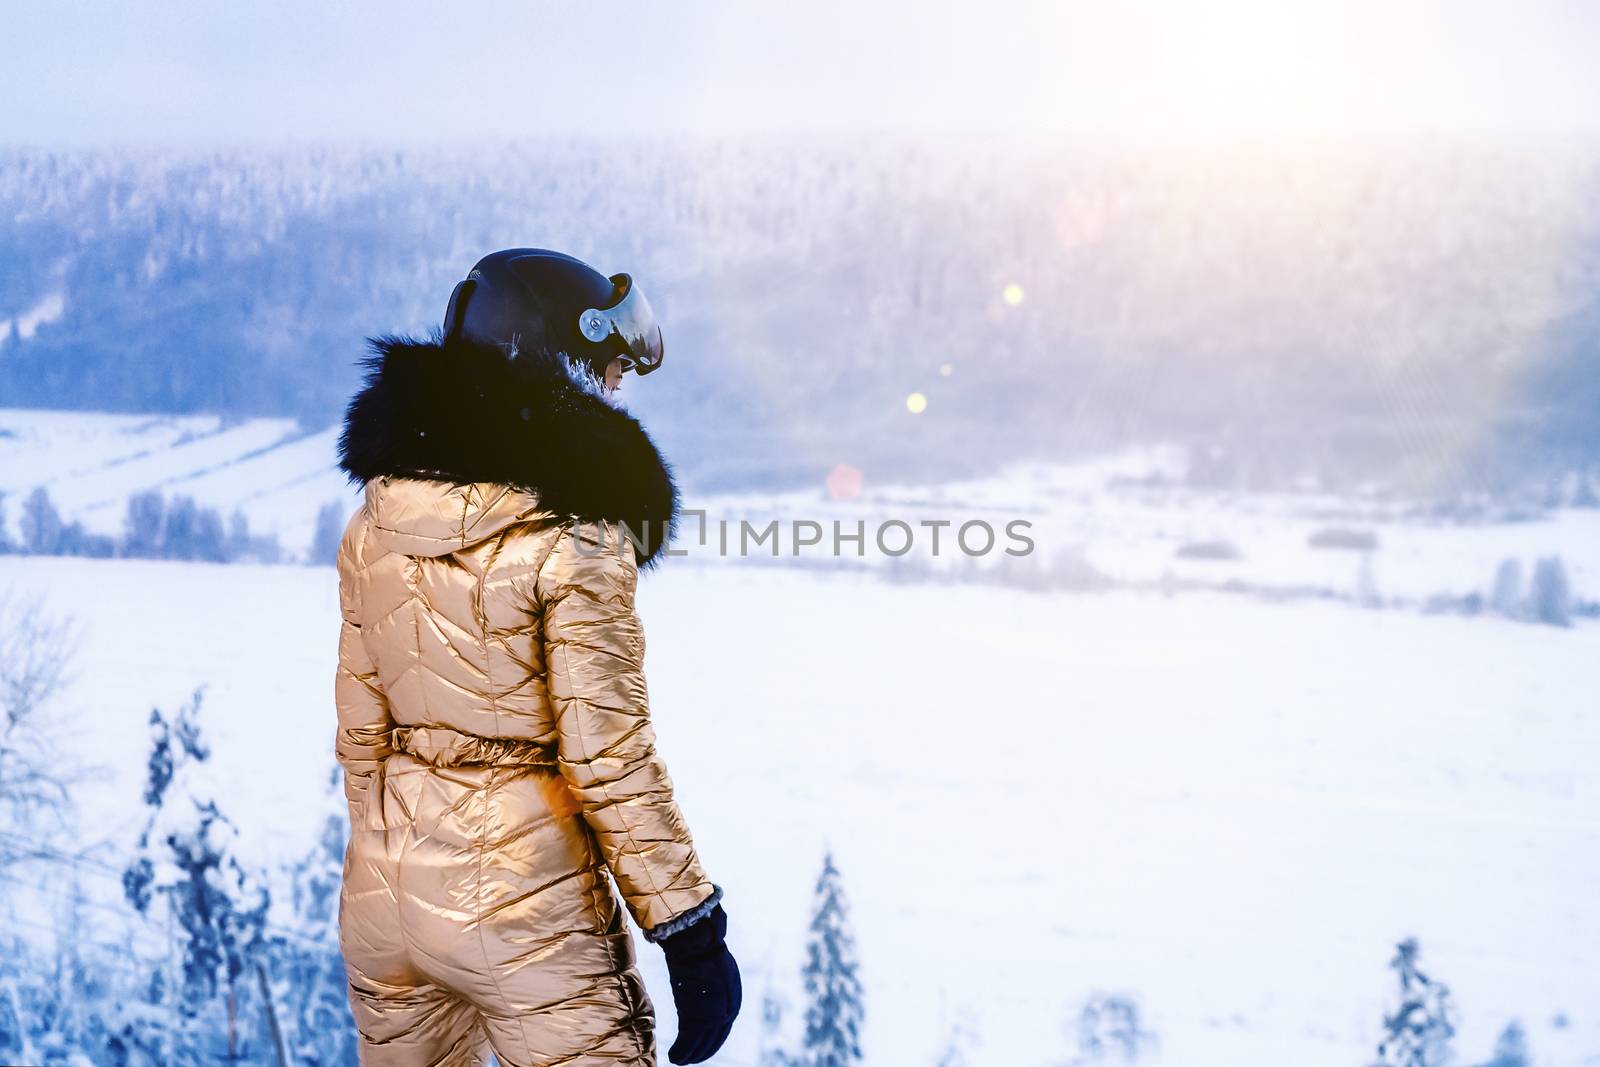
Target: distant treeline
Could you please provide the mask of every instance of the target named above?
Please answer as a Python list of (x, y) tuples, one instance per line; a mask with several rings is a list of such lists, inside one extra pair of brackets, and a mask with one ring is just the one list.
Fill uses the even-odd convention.
[[(277, 563), (287, 560), (275, 534), (254, 535), (244, 514), (237, 509), (225, 520), (218, 509), (199, 505), (192, 497), (181, 495), (169, 498), (154, 489), (129, 496), (120, 536), (89, 532), (80, 521), (65, 521), (45, 488), (39, 486), (23, 499), (15, 524), (16, 536), (10, 534), (4, 494), (0, 494), (0, 553), (35, 555), (180, 560), (226, 563), (239, 562)], [(336, 548), (344, 514), (339, 504), (331, 502), (319, 513), (316, 539), (306, 562), (327, 562)]]
[(813, 482), (842, 460), (878, 482), (983, 473), (1000, 463), (1160, 439), (1214, 445), (1230, 486), (1288, 485), (1310, 473), (1326, 484), (1392, 484), (1434, 491), (1591, 466), (1600, 454), (1600, 201), (1585, 194), (1600, 181), (1600, 146), (1545, 149), (1561, 158), (1530, 159), (1530, 147), (1458, 144), (1142, 151), (1071, 145), (1060, 153), (904, 143), (748, 143), (548, 142), (433, 151), (292, 150), (204, 154), (0, 151), (0, 393), (12, 407), (295, 415), (312, 427), (331, 424), (358, 383), (365, 336), (435, 326), (453, 285), (483, 252), (517, 243), (556, 247), (641, 279), (666, 326), (668, 365), (628, 394), (686, 480), (701, 488)]

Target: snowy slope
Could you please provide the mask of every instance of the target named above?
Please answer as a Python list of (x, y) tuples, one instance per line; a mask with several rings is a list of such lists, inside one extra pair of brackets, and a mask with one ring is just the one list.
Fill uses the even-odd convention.
[[(789, 533), (798, 520), (821, 524), (824, 545), (801, 552), (798, 562), (826, 564), (836, 521), (848, 533), (865, 522), (864, 556), (846, 544), (844, 564), (871, 567), (891, 562), (876, 548), (875, 533), (887, 521), (905, 522), (918, 537), (906, 560), (917, 569), (1001, 568), (1020, 583), (1047, 579), (1064, 564), (1086, 567), (1110, 583), (1169, 590), (1236, 584), (1256, 590), (1314, 590), (1414, 607), (1435, 594), (1487, 593), (1502, 560), (1518, 559), (1526, 573), (1541, 556), (1560, 556), (1577, 597), (1600, 601), (1600, 509), (1556, 508), (1515, 521), (1444, 521), (1391, 502), (1307, 493), (1252, 494), (1196, 489), (1183, 484), (1185, 457), (1179, 449), (1151, 447), (1073, 463), (1023, 463), (981, 480), (919, 485), (868, 484), (854, 499), (830, 500), (822, 480), (810, 491), (702, 494), (687, 486), (686, 506), (706, 512), (706, 519), (686, 519), (679, 545), (697, 559), (713, 563), (723, 530), (736, 556), (742, 520), (758, 531), (778, 519), (782, 541), (776, 562), (768, 545), (752, 552), (780, 565), (793, 564)], [(286, 552), (299, 557), (309, 545), (317, 511), (332, 500), (354, 509), (358, 497), (335, 467), (337, 430), (307, 433), (291, 420), (261, 419), (227, 422), (211, 416), (135, 416), (0, 409), (0, 489), (14, 534), (19, 499), (42, 485), (68, 520), (80, 520), (93, 532), (120, 533), (128, 495), (145, 490), (189, 496), (224, 513), (243, 510), (256, 534), (275, 532)], [(972, 519), (987, 522), (997, 533), (998, 551), (970, 564), (955, 545), (956, 529)], [(1311, 535), (1329, 528), (1371, 533), (1377, 543), (1371, 552), (1312, 548)], [(1007, 523), (1025, 521), (1036, 549), (1026, 558), (1005, 557)], [(1225, 543), (1237, 551), (1234, 559), (1184, 559), (1179, 550), (1197, 543)], [(936, 560), (924, 521), (948, 521)], [(888, 534), (890, 549), (900, 545), (899, 534)]]
[(16, 523), (16, 502), (37, 487), (44, 487), (66, 519), (81, 521), (92, 533), (120, 534), (129, 495), (154, 489), (169, 497), (187, 495), (227, 516), (236, 509), (244, 511), (254, 533), (277, 533), (284, 550), (303, 553), (311, 538), (317, 511), (330, 500), (355, 501), (344, 477), (334, 469), (336, 430), (307, 434), (293, 420), (260, 418), (229, 422), (214, 416), (152, 416), (0, 409), (0, 489), (12, 502), (7, 518)]
[[(1347, 1067), (1369, 1056), (1393, 981), (1384, 966), (1398, 937), (1418, 935), (1428, 970), (1451, 984), (1464, 1019), (1457, 1045), (1465, 1063), (1483, 1060), (1507, 1019), (1522, 1018), (1541, 1066), (1600, 1063), (1600, 917), (1600, 800), (1592, 770), (1600, 756), (1600, 626), (1562, 630), (1506, 622), (1210, 596), (1024, 594), (980, 586), (896, 586), (858, 575), (818, 575), (673, 560), (641, 584), (652, 698), (665, 754), (709, 868), (728, 888), (733, 947), (746, 971), (747, 1013), (718, 1064), (754, 1063), (761, 994), (770, 987), (798, 1004), (797, 976), (811, 884), (825, 846), (833, 847), (852, 899), (867, 989), (867, 1062), (927, 1065), (958, 1022), (976, 1033), (969, 1063), (1033, 1067), (1070, 1059), (1069, 1019), (1093, 989), (1137, 995), (1169, 1064)], [(327, 798), (336, 605), (329, 569), (0, 557), (0, 589), (42, 593), (83, 628), (67, 745), (109, 769), (81, 791), (85, 825), (122, 842), (133, 833), (149, 706), (175, 707), (197, 683), (209, 686), (204, 717), (231, 813), (261, 857), (290, 857), (307, 845)], [(664, 1018), (671, 1002), (656, 952), (644, 950), (648, 982)]]
[[(1600, 600), (1600, 508), (1557, 507), (1509, 519), (1448, 520), (1423, 514), (1412, 504), (1318, 493), (1248, 493), (1190, 488), (1180, 481), (1184, 458), (1175, 448), (1133, 449), (1082, 462), (1019, 464), (982, 480), (923, 485), (870, 485), (854, 500), (831, 500), (823, 490), (777, 494), (725, 494), (689, 501), (708, 510), (708, 546), (726, 523), (730, 544), (738, 545), (741, 519), (758, 529), (776, 517), (785, 533), (797, 519), (819, 522), (830, 547), (835, 521), (848, 533), (866, 522), (865, 566), (888, 563), (874, 542), (874, 532), (891, 519), (906, 522), (916, 533), (915, 547), (905, 558), (915, 567), (936, 572), (997, 569), (1044, 580), (1062, 566), (1086, 567), (1107, 582), (1171, 591), (1234, 584), (1263, 591), (1316, 590), (1355, 600), (1368, 592), (1383, 602), (1414, 607), (1435, 594), (1487, 594), (1501, 561), (1516, 559), (1527, 573), (1539, 557), (1560, 556), (1576, 597)], [(988, 522), (1000, 550), (969, 561), (956, 546), (956, 531), (964, 521)], [(1376, 546), (1369, 551), (1315, 547), (1312, 536), (1329, 530), (1371, 534)], [(1008, 522), (1024, 520), (1035, 550), (1026, 558), (1006, 557)], [(1207, 543), (1231, 546), (1236, 559), (1184, 558), (1181, 548)], [(929, 558), (932, 541), (924, 523), (943, 520), (952, 524), (942, 534), (939, 559)], [(709, 557), (691, 542), (700, 527), (686, 522), (681, 542), (693, 556)], [(891, 552), (903, 544), (900, 533), (884, 535)], [(787, 540), (780, 547), (780, 560), (794, 558)]]

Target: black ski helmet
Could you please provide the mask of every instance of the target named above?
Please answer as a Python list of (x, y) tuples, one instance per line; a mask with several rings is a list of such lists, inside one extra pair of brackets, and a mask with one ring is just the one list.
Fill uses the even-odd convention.
[(664, 356), (662, 334), (647, 300), (628, 274), (604, 275), (576, 258), (545, 249), (519, 248), (497, 251), (481, 259), (451, 294), (442, 330), (445, 341), (458, 339), (567, 354), (588, 363), (599, 376), (613, 358), (622, 358), (624, 367), (645, 375), (658, 368)]

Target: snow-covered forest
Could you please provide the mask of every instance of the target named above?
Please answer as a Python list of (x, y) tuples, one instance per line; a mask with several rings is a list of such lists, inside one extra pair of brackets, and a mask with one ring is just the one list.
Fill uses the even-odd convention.
[[(1567, 143), (1363, 142), (1153, 149), (1082, 142), (1068, 149), (829, 139), (517, 142), (477, 150), (0, 151), (0, 1063), (354, 1063), (335, 924), (346, 820), (332, 755), (337, 537), (358, 498), (333, 466), (338, 420), (369, 335), (432, 327), (453, 284), (482, 252), (510, 244), (552, 245), (641, 278), (666, 325), (668, 365), (624, 394), (674, 463), (705, 529), (639, 587), (660, 744), (707, 865), (723, 885), (747, 1006), (718, 1062), (733, 1067), (1242, 1064), (1266, 1067), (1579, 1067), (1600, 1058), (1595, 762), (1600, 752), (1600, 364), (1600, 150)], [(1033, 551), (968, 554), (955, 531), (1021, 521)], [(803, 523), (865, 530), (860, 553), (790, 550)], [(896, 552), (878, 531), (950, 523), (945, 552)], [(661, 956), (641, 943), (641, 963), (668, 1044), (675, 1026)], [(717, 531), (777, 524), (778, 541), (719, 552)]]
[[(935, 479), (990, 470), (997, 463), (1170, 437), (1228, 449), (1241, 478), (1264, 485), (1304, 478), (1472, 488), (1594, 460), (1600, 399), (1590, 360), (1600, 334), (1600, 208), (1593, 199), (1600, 149), (1558, 140), (1489, 144), (1389, 140), (1145, 148), (1079, 142), (1051, 149), (846, 138), (804, 140), (546, 141), (460, 151), (0, 152), (0, 391), (5, 406), (295, 417), (311, 432), (331, 425), (356, 382), (366, 336), (436, 326), (451, 287), (484, 250), (519, 243), (554, 246), (643, 279), (670, 330), (673, 373), (650, 383), (651, 422), (688, 477), (709, 487), (802, 482), (843, 456), (875, 477)], [(910, 392), (928, 397), (927, 418), (901, 418)]]

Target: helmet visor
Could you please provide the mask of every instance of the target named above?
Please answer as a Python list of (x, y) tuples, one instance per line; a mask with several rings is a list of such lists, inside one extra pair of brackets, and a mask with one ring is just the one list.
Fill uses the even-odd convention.
[(579, 317), (579, 330), (590, 342), (601, 343), (613, 334), (621, 338), (627, 351), (623, 358), (624, 370), (632, 369), (642, 376), (660, 367), (664, 357), (664, 345), (662, 333), (647, 299), (628, 274), (617, 274), (610, 279), (617, 285), (620, 298), (609, 308), (584, 310)]

